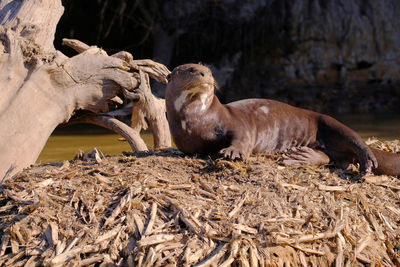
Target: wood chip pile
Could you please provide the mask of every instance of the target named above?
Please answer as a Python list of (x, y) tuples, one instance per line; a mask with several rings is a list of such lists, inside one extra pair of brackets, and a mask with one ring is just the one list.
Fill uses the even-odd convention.
[[(367, 176), (361, 179), (353, 170), (342, 171), (331, 167), (287, 167), (280, 165), (276, 157), (257, 155), (244, 162), (234, 162), (218, 159), (203, 159), (187, 157), (174, 150), (164, 152), (121, 156), (86, 161), (76, 160), (62, 164), (35, 165), (1, 187), (0, 200), (0, 266), (9, 266), (311, 266), (400, 266), (400, 179), (386, 176)], [(369, 140), (376, 146), (395, 151), (400, 149), (399, 142), (382, 143), (375, 140)]]

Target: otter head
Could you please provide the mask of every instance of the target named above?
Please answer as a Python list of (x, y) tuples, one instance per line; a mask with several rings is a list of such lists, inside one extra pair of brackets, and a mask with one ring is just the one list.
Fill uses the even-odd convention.
[(201, 111), (205, 110), (212, 100), (214, 93), (214, 88), (215, 82), (211, 71), (208, 67), (198, 64), (185, 64), (177, 67), (167, 76), (168, 82), (166, 93), (166, 100), (169, 99), (173, 101), (176, 112), (180, 112), (184, 105), (190, 103), (197, 103), (199, 108), (193, 108), (197, 111)]

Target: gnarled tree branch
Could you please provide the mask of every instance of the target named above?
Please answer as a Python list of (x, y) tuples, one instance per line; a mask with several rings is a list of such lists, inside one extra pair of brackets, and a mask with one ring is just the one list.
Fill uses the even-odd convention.
[(134, 109), (143, 114), (143, 121), (147, 119), (153, 132), (156, 148), (169, 147), (171, 142), (163, 101), (152, 94), (149, 85), (148, 76), (165, 83), (169, 70), (162, 65), (150, 60), (133, 60), (132, 54), (121, 52), (110, 56), (103, 50), (95, 46), (89, 46), (77, 40), (64, 39), (64, 43), (76, 50), (80, 54), (69, 58), (54, 49), (53, 42), (56, 25), (63, 11), (61, 0), (30, 0), (22, 1), (0, 0), (0, 81), (2, 85), (0, 93), (0, 180), (8, 179), (26, 167), (35, 162), (50, 135), (57, 125), (67, 122), (77, 110), (86, 110), (93, 113), (79, 119), (111, 129), (127, 139), (133, 150), (148, 150), (140, 136), (141, 124), (132, 128), (112, 117), (98, 114), (109, 111), (110, 102), (122, 103), (119, 97), (124, 94), (133, 100)]

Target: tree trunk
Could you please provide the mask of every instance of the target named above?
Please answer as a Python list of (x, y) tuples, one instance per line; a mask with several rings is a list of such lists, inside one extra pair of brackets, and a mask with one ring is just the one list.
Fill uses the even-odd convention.
[(2, 85), (0, 93), (0, 180), (8, 179), (24, 168), (35, 162), (50, 135), (57, 125), (68, 121), (76, 110), (88, 110), (94, 115), (85, 117), (86, 121), (107, 127), (123, 135), (130, 143), (133, 150), (148, 150), (139, 136), (140, 129), (128, 129), (126, 125), (109, 116), (100, 116), (95, 114), (108, 111), (111, 101), (122, 102), (117, 96), (122, 94), (131, 98), (150, 99), (151, 107), (146, 106), (149, 101), (137, 101), (148, 118), (151, 110), (157, 115), (153, 124), (164, 126), (151, 128), (157, 141), (157, 147), (169, 147), (171, 142), (164, 110), (164, 103), (153, 96), (149, 88), (145, 88), (148, 83), (146, 75), (148, 74), (159, 81), (166, 82), (166, 75), (170, 72), (164, 66), (149, 60), (134, 61), (129, 53), (122, 52), (109, 56), (102, 50), (96, 47), (90, 47), (76, 40), (64, 40), (65, 43), (80, 53), (70, 59), (54, 48), (53, 43), (56, 26), (63, 12), (61, 1), (49, 0), (36, 0), (14, 1), (0, 1), (0, 81)]

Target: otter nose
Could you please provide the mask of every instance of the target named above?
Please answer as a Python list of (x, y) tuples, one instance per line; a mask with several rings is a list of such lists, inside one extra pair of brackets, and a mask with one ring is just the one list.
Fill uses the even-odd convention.
[(189, 73), (193, 74), (197, 74), (202, 76), (203, 77), (206, 75), (202, 72), (198, 70), (196, 70), (196, 69), (191, 67), (191, 68), (188, 69)]

